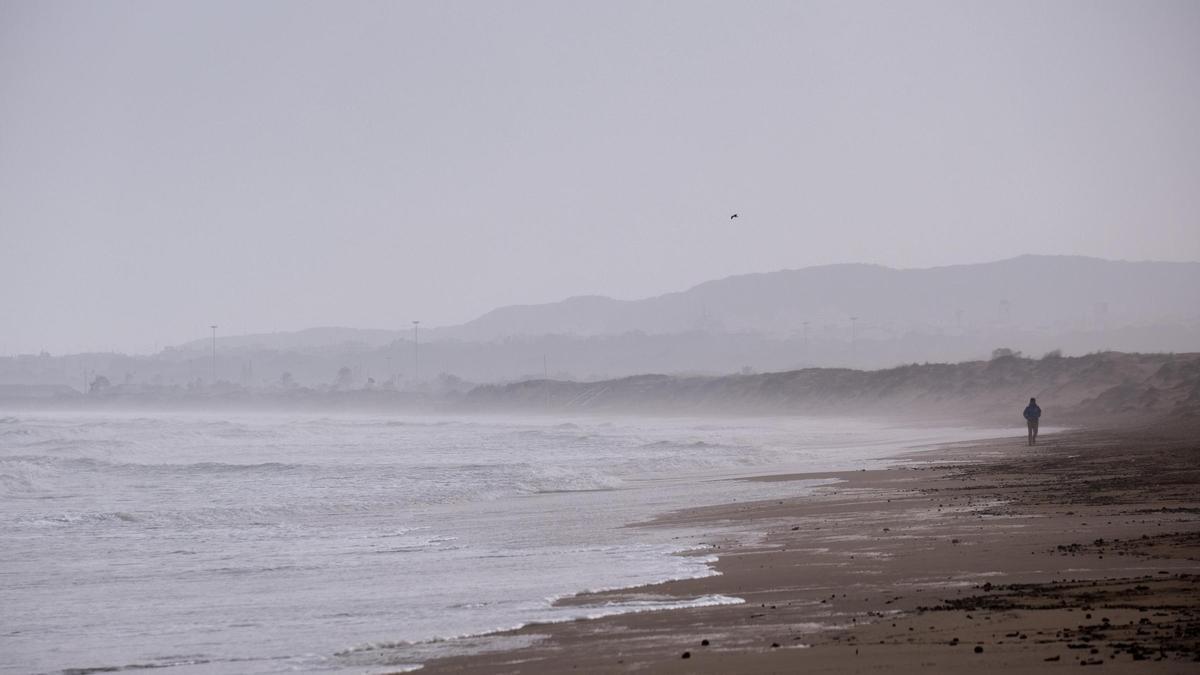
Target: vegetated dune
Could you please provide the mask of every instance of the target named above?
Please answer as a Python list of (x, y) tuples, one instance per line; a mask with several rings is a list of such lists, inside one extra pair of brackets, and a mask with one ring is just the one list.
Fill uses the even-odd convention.
[(548, 409), (557, 411), (604, 412), (854, 415), (971, 419), (983, 422), (1018, 422), (1029, 397), (1037, 397), (1048, 423), (1123, 423), (1169, 417), (1178, 422), (1200, 421), (1200, 354), (1134, 354), (1107, 352), (1078, 357), (1048, 357), (1036, 360), (1012, 356), (953, 364), (915, 364), (883, 370), (808, 369), (785, 372), (717, 377), (682, 377), (647, 375), (590, 383), (534, 380), (511, 384), (477, 387), (466, 396), (464, 404), (476, 410)]

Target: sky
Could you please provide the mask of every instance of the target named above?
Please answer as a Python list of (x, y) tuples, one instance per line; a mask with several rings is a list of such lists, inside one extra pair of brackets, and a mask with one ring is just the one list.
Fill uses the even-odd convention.
[(104, 350), (143, 353), (209, 334), (288, 330), (331, 325), (379, 328), (456, 324), (501, 305), (547, 302), (585, 293), (639, 299), (734, 274), (853, 261), (912, 268), (989, 261), (1027, 253), (1074, 254), (1129, 260), (1200, 261), (1200, 3), (1151, 1), (861, 2), (156, 2), (0, 0), (0, 354)]

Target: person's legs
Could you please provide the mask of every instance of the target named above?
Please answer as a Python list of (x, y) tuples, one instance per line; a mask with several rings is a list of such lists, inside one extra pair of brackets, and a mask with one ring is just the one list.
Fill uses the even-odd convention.
[(1035, 428), (1035, 424), (1033, 420), (1027, 420), (1027, 445), (1033, 445), (1034, 441)]
[(1036, 445), (1037, 438), (1038, 434), (1038, 424), (1039, 420), (1031, 420), (1031, 445)]

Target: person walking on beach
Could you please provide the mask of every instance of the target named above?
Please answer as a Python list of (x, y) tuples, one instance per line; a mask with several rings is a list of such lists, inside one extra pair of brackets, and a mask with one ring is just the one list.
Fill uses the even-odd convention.
[(1031, 398), (1028, 405), (1024, 410), (1023, 415), (1027, 422), (1028, 434), (1028, 445), (1035, 446), (1038, 433), (1038, 426), (1041, 413), (1041, 408), (1037, 405), (1036, 398)]

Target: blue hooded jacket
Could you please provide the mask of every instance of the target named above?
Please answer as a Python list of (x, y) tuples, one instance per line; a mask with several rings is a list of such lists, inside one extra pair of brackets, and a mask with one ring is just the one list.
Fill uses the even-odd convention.
[(1034, 403), (1030, 403), (1024, 410), (1023, 414), (1025, 419), (1035, 421), (1039, 419), (1041, 414), (1041, 410), (1039, 406)]

